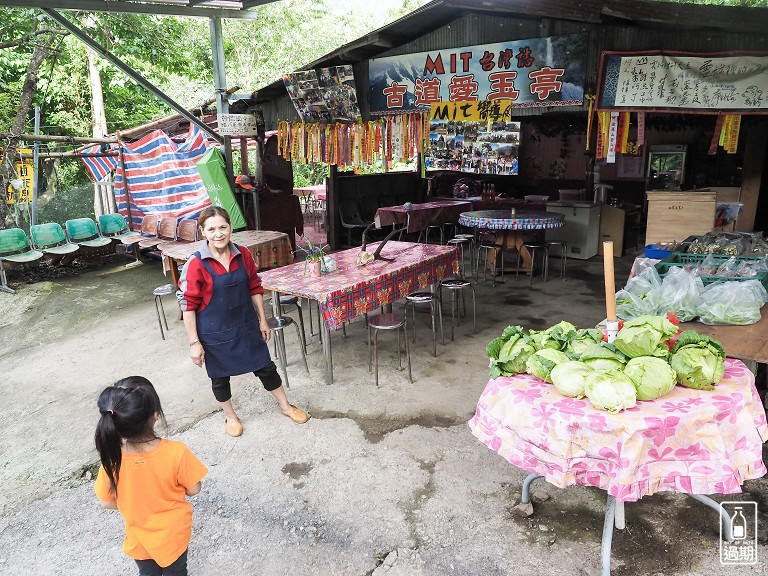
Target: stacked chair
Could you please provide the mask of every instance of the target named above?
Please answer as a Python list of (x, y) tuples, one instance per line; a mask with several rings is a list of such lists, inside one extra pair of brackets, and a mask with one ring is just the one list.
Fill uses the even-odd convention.
[(0, 229), (0, 290), (13, 294), (15, 291), (8, 286), (4, 268), (4, 261), (20, 264), (27, 264), (37, 260), (43, 257), (43, 252), (33, 248), (24, 230), (17, 228), (11, 228), (9, 229)]

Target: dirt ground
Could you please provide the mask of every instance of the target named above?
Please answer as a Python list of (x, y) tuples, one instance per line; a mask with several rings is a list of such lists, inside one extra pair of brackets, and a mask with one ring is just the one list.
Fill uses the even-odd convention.
[[(319, 337), (309, 343), (309, 376), (304, 372), (294, 333), (287, 334), (291, 401), (309, 411), (313, 419), (300, 427), (281, 415), (273, 399), (251, 375), (233, 379), (234, 400), (246, 430), (241, 438), (226, 437), (222, 417), (203, 371), (189, 362), (186, 337), (171, 297), (164, 300), (171, 330), (161, 339), (152, 299), (152, 288), (167, 282), (157, 261), (131, 269), (115, 258), (77, 275), (19, 286), (16, 296), (0, 293), (0, 361), (4, 378), (0, 394), (5, 417), (0, 422), (0, 574), (33, 575), (136, 574), (135, 564), (121, 553), (122, 522), (118, 512), (101, 510), (92, 489), (97, 460), (93, 439), (98, 392), (118, 378), (139, 373), (156, 384), (169, 423), (166, 435), (184, 441), (209, 468), (201, 494), (194, 498), (194, 531), (189, 560), (190, 574), (407, 576), (468, 575), (598, 575), (605, 494), (576, 486), (561, 491), (541, 481), (534, 484), (534, 515), (527, 518), (512, 513), (525, 474), (475, 440), (466, 424), (488, 379), (484, 345), (510, 323), (539, 329), (563, 319), (588, 327), (604, 318), (602, 268), (600, 261), (570, 261), (567, 282), (507, 278), (505, 285), (478, 285), (477, 335), (466, 318), (457, 327), (456, 340), (438, 348), (438, 358), (432, 358), (427, 314), (419, 314), (417, 341), (412, 350), (414, 384), (397, 368), (392, 338), (383, 337), (379, 390), (368, 373), (365, 329), (359, 320), (332, 337), (336, 383), (324, 384)], [(681, 494), (660, 494), (627, 506), (627, 529), (614, 535), (612, 573), (617, 576), (710, 574), (716, 576), (768, 573), (768, 488), (765, 478), (745, 482), (743, 500), (758, 500), (762, 511), (760, 561), (756, 566), (724, 567), (719, 564), (718, 522), (715, 513)], [(632, 257), (617, 260), (617, 278), (626, 278)]]

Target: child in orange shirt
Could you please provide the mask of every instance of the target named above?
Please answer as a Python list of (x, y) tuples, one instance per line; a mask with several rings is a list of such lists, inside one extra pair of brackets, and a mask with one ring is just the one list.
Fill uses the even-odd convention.
[(158, 419), (165, 420), (157, 393), (149, 380), (139, 376), (132, 376), (118, 381), (100, 394), (98, 405), (101, 415), (95, 434), (95, 444), (100, 456), (101, 464), (94, 488), (103, 508), (119, 510), (124, 519), (126, 534), (122, 550), (138, 564), (140, 576), (187, 576), (187, 549), (191, 539), (192, 507), (185, 497), (197, 495), (201, 489), (201, 480), (208, 470), (181, 442), (159, 438), (153, 430)]

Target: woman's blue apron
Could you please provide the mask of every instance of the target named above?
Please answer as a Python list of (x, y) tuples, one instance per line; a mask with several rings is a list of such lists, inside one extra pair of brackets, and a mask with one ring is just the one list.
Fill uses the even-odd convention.
[(249, 278), (241, 255), (235, 258), (239, 258), (237, 270), (217, 274), (209, 262), (197, 252), (195, 254), (211, 276), (213, 285), (212, 298), (207, 307), (196, 314), (198, 337), (204, 348), (206, 370), (210, 378), (232, 376), (260, 370), (271, 362), (268, 348), (261, 334), (258, 316), (252, 302), (249, 289)]

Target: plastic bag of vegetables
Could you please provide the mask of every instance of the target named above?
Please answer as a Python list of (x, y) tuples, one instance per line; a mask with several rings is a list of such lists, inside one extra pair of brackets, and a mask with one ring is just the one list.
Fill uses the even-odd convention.
[(564, 352), (550, 348), (543, 348), (530, 355), (526, 361), (526, 372), (539, 378), (552, 384), (551, 375), (552, 370), (556, 365), (570, 361)]
[(702, 323), (710, 325), (745, 325), (752, 324), (760, 320), (761, 316), (760, 309), (768, 298), (768, 293), (758, 280), (745, 280), (741, 281), (732, 281), (716, 282), (705, 287), (702, 293), (702, 300), (699, 310), (699, 318)]
[(635, 407), (637, 398), (635, 384), (622, 370), (597, 370), (587, 375), (585, 383), (585, 394), (594, 408), (615, 413), (628, 408)]
[(613, 342), (614, 346), (625, 355), (631, 358), (643, 356), (660, 356), (666, 358), (669, 352), (669, 348), (661, 343), (678, 333), (678, 327), (665, 316), (642, 316), (635, 319), (626, 321)]
[(594, 371), (587, 365), (578, 361), (569, 361), (558, 364), (551, 370), (550, 377), (556, 389), (562, 394), (569, 397), (578, 398), (583, 398), (585, 395), (585, 389), (586, 377)]
[(493, 379), (499, 376), (511, 376), (526, 371), (526, 361), (530, 355), (534, 353), (535, 349), (530, 339), (524, 332), (522, 326), (508, 326), (503, 332), (501, 336), (488, 343), (486, 350), (487, 354), (491, 361), (490, 374)]
[(662, 282), (660, 301), (660, 309), (675, 313), (678, 319), (682, 322), (690, 321), (697, 316), (701, 300), (701, 294), (704, 288), (703, 280), (680, 267), (673, 266), (669, 269)]
[(624, 372), (633, 382), (635, 386), (638, 400), (654, 400), (670, 392), (676, 385), (677, 374), (666, 361), (660, 358), (651, 356), (632, 358), (624, 368)]
[(681, 333), (674, 346), (669, 361), (670, 366), (677, 373), (677, 383), (690, 388), (705, 390), (713, 390), (715, 385), (719, 383), (724, 373), (724, 362), (726, 355), (720, 342), (693, 330), (687, 330)]
[(611, 344), (602, 342), (590, 346), (581, 354), (580, 361), (586, 364), (595, 370), (622, 370), (628, 358)]

